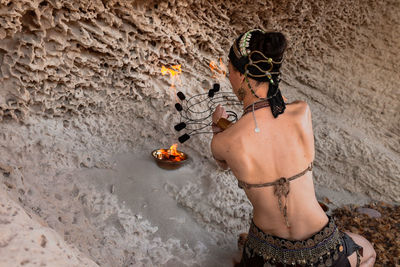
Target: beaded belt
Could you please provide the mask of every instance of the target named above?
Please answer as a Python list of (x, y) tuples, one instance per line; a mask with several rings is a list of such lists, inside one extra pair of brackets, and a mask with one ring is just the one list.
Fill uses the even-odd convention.
[(245, 247), (245, 252), (249, 258), (253, 257), (257, 255), (263, 257), (266, 263), (275, 264), (279, 263), (291, 265), (295, 265), (297, 264), (311, 266), (330, 266), (338, 259), (343, 250), (343, 246), (341, 237), (341, 233), (336, 226), (333, 219), (329, 218), (328, 224), (320, 231), (308, 239), (300, 241), (294, 241), (272, 236), (264, 233), (252, 222), (250, 228), (248, 238)]

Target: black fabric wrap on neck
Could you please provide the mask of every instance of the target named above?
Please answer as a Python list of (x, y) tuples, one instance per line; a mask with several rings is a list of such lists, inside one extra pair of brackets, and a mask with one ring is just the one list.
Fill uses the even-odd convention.
[[(270, 105), (271, 111), (275, 119), (279, 115), (283, 113), (286, 107), (285, 103), (281, 94), (279, 87), (279, 80), (278, 75), (274, 74), (273, 73), (272, 78), (275, 84), (271, 84), (268, 77), (251, 77), (252, 71), (258, 71), (257, 68), (252, 67), (248, 66), (247, 70), (251, 73), (248, 77), (260, 82), (269, 82), (269, 88), (267, 96)], [(237, 45), (237, 43), (240, 38), (240, 36), (235, 42), (230, 49), (229, 55), (229, 59), (232, 64), (240, 73), (245, 74), (245, 65), (249, 63), (249, 59), (247, 56), (238, 58), (236, 56), (233, 49), (233, 45)], [(254, 74), (259, 74), (258, 72)]]
[[(281, 92), (278, 85), (279, 83), (277, 75), (273, 75), (274, 84), (269, 83), (269, 88), (267, 96), (268, 99), (270, 96), (271, 98), (267, 100), (269, 102), (271, 109), (272, 115), (273, 113), (274, 118), (275, 118), (279, 117), (277, 116), (283, 113), (286, 107), (285, 103), (281, 94)], [(275, 97), (271, 97), (275, 94), (276, 93)]]

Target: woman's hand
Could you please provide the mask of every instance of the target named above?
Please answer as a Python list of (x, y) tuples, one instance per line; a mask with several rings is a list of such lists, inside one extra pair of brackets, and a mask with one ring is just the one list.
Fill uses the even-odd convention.
[(212, 129), (215, 134), (224, 130), (217, 126), (216, 125), (217, 123), (220, 118), (224, 118), (227, 119), (228, 117), (228, 116), (225, 109), (219, 104), (216, 108), (212, 115)]
[(212, 115), (212, 119), (213, 123), (215, 123), (216, 124), (220, 118), (228, 118), (228, 116), (224, 108), (225, 107), (223, 107), (219, 104), (216, 108)]

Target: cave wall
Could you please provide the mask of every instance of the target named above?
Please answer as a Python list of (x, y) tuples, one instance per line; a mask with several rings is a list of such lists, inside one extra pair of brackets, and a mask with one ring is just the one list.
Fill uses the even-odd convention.
[[(400, 28), (400, 3), (396, 1), (282, 1), (183, 1), (61, 1), (55, 0), (27, 1), (2, 1), (0, 3), (0, 161), (4, 175), (4, 189), (28, 210), (43, 210), (39, 214), (55, 229), (58, 221), (50, 216), (52, 209), (44, 207), (41, 199), (56, 201), (45, 184), (60, 170), (82, 168), (108, 168), (113, 164), (107, 160), (108, 155), (138, 149), (146, 144), (163, 145), (172, 143), (177, 137), (170, 123), (179, 120), (173, 107), (175, 99), (167, 77), (160, 74), (161, 65), (182, 64), (182, 83), (177, 87), (188, 95), (203, 92), (214, 83), (208, 65), (211, 60), (225, 59), (232, 40), (241, 32), (254, 27), (285, 32), (289, 42), (282, 73), (282, 92), (290, 100), (301, 99), (308, 102), (312, 110), (316, 149), (315, 184), (335, 190), (344, 190), (383, 201), (400, 202), (400, 114), (399, 66)], [(209, 157), (209, 136), (199, 136), (186, 143), (183, 147), (200, 151), (201, 156)], [(195, 201), (176, 195), (182, 205), (196, 210)], [(84, 251), (92, 257), (102, 257), (100, 252)], [(105, 256), (99, 263), (108, 262)], [(228, 90), (227, 81), (221, 83)]]
[[(106, 134), (118, 146), (120, 138), (136, 143), (141, 141), (131, 137), (142, 131), (131, 125), (140, 121), (146, 127), (156, 128), (152, 136), (174, 134), (167, 122), (176, 119), (172, 110), (173, 100), (172, 91), (168, 89), (168, 78), (160, 76), (160, 65), (182, 64), (186, 87), (181, 90), (191, 93), (204, 89), (212, 82), (208, 64), (212, 59), (225, 58), (232, 39), (240, 32), (253, 27), (282, 31), (288, 36), (289, 44), (283, 72), (283, 90), (286, 95), (307, 100), (313, 109), (317, 155), (317, 169), (322, 170), (317, 182), (328, 183), (338, 176), (350, 176), (351, 184), (340, 184), (350, 191), (369, 191), (372, 197), (399, 201), (399, 195), (383, 185), (399, 174), (398, 160), (399, 146), (399, 103), (398, 76), (399, 18), (397, 1), (349, 3), (345, 1), (330, 2), (288, 1), (278, 4), (264, 1), (231, 3), (200, 1), (141, 1), (126, 2), (114, 1), (65, 2), (61, 1), (4, 1), (1, 6), (2, 17), (0, 31), (0, 60), (1, 64), (0, 117), (3, 125), (19, 121), (19, 128), (28, 125), (31, 118), (51, 119), (61, 123), (65, 131), (72, 128), (75, 120), (102, 117), (125, 117), (118, 123), (113, 120), (100, 127), (96, 118), (90, 121), (93, 135), (103, 139)], [(383, 177), (366, 183), (364, 176)], [(198, 138), (201, 145), (208, 142), (208, 138)], [(159, 119), (159, 112), (164, 112), (163, 119)], [(115, 133), (115, 127), (122, 130)]]

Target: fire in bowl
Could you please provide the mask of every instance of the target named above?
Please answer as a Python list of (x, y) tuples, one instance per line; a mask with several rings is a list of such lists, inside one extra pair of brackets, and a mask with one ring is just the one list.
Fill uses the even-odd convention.
[(187, 161), (189, 156), (185, 153), (177, 150), (177, 144), (173, 144), (169, 149), (160, 149), (152, 151), (152, 155), (154, 159), (159, 167), (164, 169), (171, 170), (177, 169), (184, 165)]

